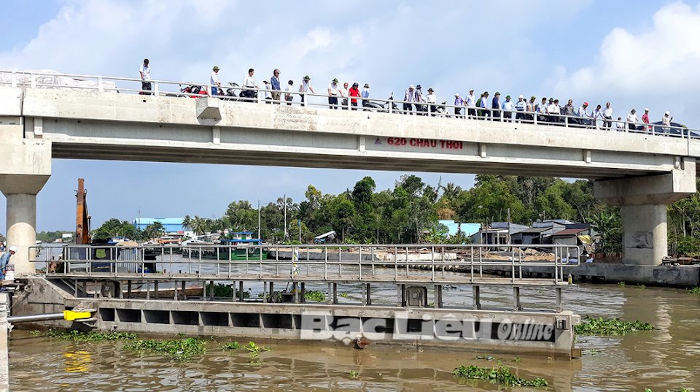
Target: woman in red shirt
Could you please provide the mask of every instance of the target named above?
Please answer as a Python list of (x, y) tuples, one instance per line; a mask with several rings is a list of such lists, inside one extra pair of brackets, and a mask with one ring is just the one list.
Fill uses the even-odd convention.
[[(360, 97), (359, 85), (356, 81), (349, 90), (349, 96), (352, 97)], [(359, 101), (355, 98), (351, 98), (351, 102), (352, 110), (358, 110), (356, 109), (358, 102)]]

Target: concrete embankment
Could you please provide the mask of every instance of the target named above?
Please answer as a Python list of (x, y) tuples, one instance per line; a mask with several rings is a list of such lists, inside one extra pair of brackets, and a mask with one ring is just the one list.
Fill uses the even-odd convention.
[[(564, 274), (571, 274), (574, 282), (589, 281), (595, 283), (615, 283), (622, 282), (655, 286), (684, 287), (684, 288), (700, 286), (700, 266), (696, 265), (687, 266), (683, 265), (675, 266), (648, 266), (600, 263), (587, 263), (579, 266), (565, 267)], [(523, 277), (554, 278), (552, 267), (528, 266), (521, 266)], [(484, 273), (509, 276), (511, 272), (511, 266), (492, 266), (484, 265), (482, 270)], [(469, 271), (469, 265), (462, 268), (449, 268), (455, 271)], [(520, 268), (516, 266), (516, 271)]]

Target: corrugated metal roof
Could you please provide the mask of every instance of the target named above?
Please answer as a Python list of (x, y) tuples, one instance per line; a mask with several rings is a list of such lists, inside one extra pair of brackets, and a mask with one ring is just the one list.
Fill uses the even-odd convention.
[(560, 231), (553, 234), (551, 235), (554, 236), (560, 236), (575, 235), (579, 233), (588, 230), (586, 229), (567, 229)]

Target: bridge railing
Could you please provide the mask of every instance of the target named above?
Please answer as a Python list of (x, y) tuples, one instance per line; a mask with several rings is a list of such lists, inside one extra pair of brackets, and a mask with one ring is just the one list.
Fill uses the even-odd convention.
[(208, 244), (183, 246), (159, 245), (120, 246), (84, 245), (49, 246), (43, 245), (29, 247), (32, 261), (46, 267), (46, 274), (50, 276), (79, 276), (100, 278), (139, 277), (147, 279), (151, 277), (187, 278), (202, 277), (261, 279), (287, 277), (293, 280), (299, 279), (367, 281), (381, 279), (389, 281), (407, 279), (430, 282), (453, 276), (474, 281), (494, 272), (507, 273), (512, 284), (527, 282), (529, 278), (523, 274), (523, 267), (541, 267), (552, 275), (551, 284), (566, 282), (565, 267), (578, 266), (583, 256), (579, 247), (566, 245), (497, 245), (475, 244), (462, 245), (444, 244), (378, 245), (230, 245)]
[[(649, 124), (641, 122), (629, 122), (625, 120), (608, 120), (598, 117), (531, 112), (512, 110), (458, 106), (446, 103), (427, 103), (424, 96), (421, 102), (397, 100), (393, 99), (393, 92), (390, 98), (331, 97), (326, 94), (299, 92), (297, 85), (289, 92), (283, 91), (287, 86), (281, 86), (282, 90), (276, 91), (263, 88), (240, 86), (235, 83), (223, 84), (216, 97), (223, 100), (284, 105), (402, 114), (472, 120), (487, 120), (509, 123), (515, 126), (521, 123), (584, 129), (596, 129), (691, 139), (700, 139), (700, 129), (693, 129), (674, 123), (667, 127), (659, 122)], [(194, 98), (211, 96), (211, 85), (195, 82), (160, 80), (150, 80), (150, 90), (142, 90), (142, 79), (134, 78), (27, 71), (14, 71), (0, 70), (0, 84), (14, 87), (21, 86), (36, 88), (66, 88), (96, 90), (102, 92), (110, 92)], [(339, 100), (337, 104), (329, 104), (329, 97)], [(325, 83), (317, 90), (326, 91)], [(491, 106), (489, 101), (486, 106)]]

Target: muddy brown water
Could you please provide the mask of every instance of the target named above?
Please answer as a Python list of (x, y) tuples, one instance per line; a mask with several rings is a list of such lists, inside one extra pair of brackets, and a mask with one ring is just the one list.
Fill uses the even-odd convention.
[[(120, 342), (75, 343), (33, 336), (26, 331), (12, 331), (10, 345), (10, 364), (11, 391), (153, 391), (304, 390), (425, 391), (499, 390), (499, 386), (479, 381), (461, 383), (450, 374), (459, 365), (495, 366), (498, 360), (511, 367), (522, 377), (542, 377), (549, 381), (551, 391), (632, 391), (696, 388), (700, 387), (700, 297), (678, 289), (607, 285), (581, 285), (563, 295), (566, 308), (578, 313), (652, 322), (658, 329), (621, 337), (578, 337), (577, 346), (583, 349), (582, 359), (567, 361), (538, 357), (518, 357), (514, 355), (492, 354), (492, 359), (477, 359), (491, 353), (411, 347), (372, 345), (364, 350), (354, 350), (340, 343), (296, 341), (257, 341), (272, 349), (260, 355), (260, 361), (252, 361), (244, 350), (226, 351), (220, 345), (233, 339), (220, 339), (209, 341), (206, 355), (184, 362), (168, 360), (158, 355), (133, 353), (122, 349)], [(523, 292), (524, 306), (550, 307), (553, 295), (546, 290), (532, 289)], [(494, 305), (507, 305), (509, 298), (506, 288), (487, 291), (484, 297)], [(454, 289), (444, 292), (445, 299), (457, 302), (468, 300), (469, 290)], [(359, 298), (359, 291), (346, 286), (349, 302)], [(377, 295), (396, 295), (395, 289), (387, 288), (384, 293), (380, 289)], [(246, 339), (237, 337), (238, 342), (247, 343)]]

